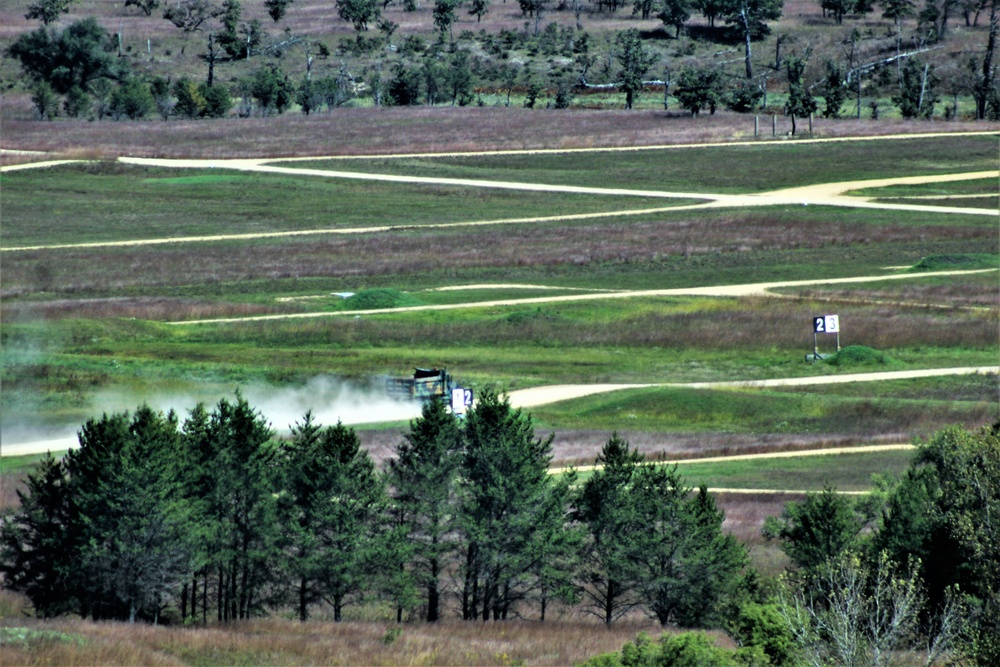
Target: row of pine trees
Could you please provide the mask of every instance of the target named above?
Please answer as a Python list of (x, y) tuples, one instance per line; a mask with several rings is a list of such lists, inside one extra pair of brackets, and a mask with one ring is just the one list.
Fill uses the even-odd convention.
[(485, 391), (463, 421), (454, 417), (442, 402), (430, 402), (402, 435), (385, 470), (378, 469), (349, 426), (320, 426), (309, 412), (280, 440), (264, 417), (239, 394), (212, 407), (196, 406), (185, 420), (144, 407), (89, 420), (79, 432), (80, 447), (59, 460), (48, 455), (28, 478), (19, 507), (4, 514), (0, 528), (0, 563), (7, 588), (25, 592), (41, 617), (72, 613), (96, 619), (185, 623), (227, 622), (285, 609), (304, 621), (319, 610), (339, 621), (348, 605), (377, 603), (394, 608), (398, 620), (541, 618), (554, 602), (571, 604), (610, 623), (640, 608), (666, 624), (701, 626), (717, 623), (725, 601), (742, 585), (747, 558), (745, 547), (721, 531), (723, 516), (710, 495), (686, 488), (673, 467), (644, 465), (642, 456), (616, 435), (607, 442), (598, 460), (602, 467), (581, 483), (575, 473), (549, 475), (551, 439), (537, 438), (529, 415), (511, 407), (506, 397)]

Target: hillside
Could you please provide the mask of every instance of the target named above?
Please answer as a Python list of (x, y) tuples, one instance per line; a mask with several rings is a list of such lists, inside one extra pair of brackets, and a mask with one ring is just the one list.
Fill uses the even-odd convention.
[[(94, 17), (107, 33), (111, 70), (103, 87), (97, 79), (79, 82), (80, 92), (55, 89), (47, 114), (86, 118), (134, 115), (114, 106), (115, 87), (132, 78), (152, 86), (152, 104), (138, 115), (145, 118), (212, 115), (212, 110), (187, 104), (175, 86), (181, 78), (198, 84), (210, 76), (232, 96), (226, 116), (268, 116), (283, 112), (394, 105), (620, 109), (627, 105), (629, 81), (634, 81), (634, 108), (685, 114), (699, 108), (702, 115), (740, 111), (782, 115), (788, 108), (790, 62), (802, 61), (800, 88), (808, 99), (795, 115), (834, 115), (869, 118), (900, 118), (900, 104), (892, 100), (908, 85), (921, 97), (914, 115), (973, 120), (978, 113), (973, 91), (982, 89), (982, 67), (989, 40), (990, 7), (973, 3), (966, 12), (953, 10), (942, 31), (917, 5), (898, 30), (879, 4), (864, 14), (845, 14), (839, 21), (817, 1), (787, 0), (776, 19), (763, 21), (753, 35), (749, 60), (738, 28), (721, 14), (712, 22), (704, 17), (710, 3), (656, 2), (648, 19), (629, 5), (575, 2), (490, 2), (477, 20), (474, 3), (418, 2), (411, 11), (400, 1), (374, 5), (381, 15), (360, 32), (338, 15), (337, 3), (299, 0), (289, 3), (283, 19), (273, 22), (263, 2), (229, 3), (236, 13), (210, 19), (188, 33), (162, 17), (166, 9), (195, 4), (188, 0), (152, 7), (148, 17), (139, 8), (103, 0), (80, 0), (49, 27), (57, 33), (85, 17)], [(37, 118), (37, 90), (8, 48), (23, 34), (39, 28), (39, 21), (25, 19), (31, 2), (15, 0), (0, 7), (0, 42), (5, 54), (0, 66), (4, 121)], [(689, 19), (669, 25), (656, 16), (677, 4)], [(255, 96), (254, 85), (271, 84), (270, 97)], [(626, 43), (631, 30), (637, 31), (639, 46)], [(908, 76), (905, 63), (915, 62)], [(861, 74), (860, 101), (856, 83)]]

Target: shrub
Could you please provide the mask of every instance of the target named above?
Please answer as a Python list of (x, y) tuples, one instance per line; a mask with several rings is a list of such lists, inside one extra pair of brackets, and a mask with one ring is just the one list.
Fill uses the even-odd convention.
[(350, 297), (344, 301), (345, 307), (349, 309), (365, 310), (389, 308), (404, 306), (415, 305), (419, 303), (416, 299), (400, 291), (389, 288), (378, 288), (360, 292)]
[(859, 345), (845, 347), (826, 360), (826, 363), (835, 366), (881, 365), (896, 363), (893, 359), (887, 355), (870, 347)]

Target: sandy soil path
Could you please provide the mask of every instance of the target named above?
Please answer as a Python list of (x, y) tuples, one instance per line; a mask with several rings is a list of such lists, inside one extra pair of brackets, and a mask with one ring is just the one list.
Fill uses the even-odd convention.
[(743, 381), (676, 383), (599, 384), (585, 385), (552, 385), (519, 390), (510, 393), (511, 405), (518, 408), (530, 408), (598, 394), (628, 389), (664, 387), (703, 389), (758, 388), (801, 386), (908, 379), (956, 375), (1000, 373), (1000, 366), (978, 366), (879, 372), (873, 372)]
[[(735, 461), (792, 458), (832, 455), (848, 453), (873, 453), (889, 451), (906, 451), (916, 449), (913, 444), (890, 444), (888, 445), (871, 445), (851, 447), (759, 453), (740, 455), (649, 461), (649, 465), (678, 465)], [(572, 469), (581, 472), (596, 470), (602, 466), (595, 465), (573, 466)], [(571, 469), (570, 467), (549, 468), (550, 474), (561, 474)]]
[(943, 276), (954, 276), (990, 272), (996, 269), (979, 269), (975, 270), (928, 272), (842, 278), (789, 281), (653, 290), (623, 290), (509, 299), (392, 308), (295, 313), (177, 321), (168, 324), (183, 325), (257, 322), (264, 321), (352, 316), (364, 316), (423, 311), (437, 311), (562, 303), (612, 299), (695, 296), (730, 297), (763, 296), (773, 289), (808, 286), (860, 283), (887, 280), (901, 280)]

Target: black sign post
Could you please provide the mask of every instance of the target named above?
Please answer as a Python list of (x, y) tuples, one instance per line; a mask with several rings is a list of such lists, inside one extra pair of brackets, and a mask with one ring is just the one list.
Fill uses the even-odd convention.
[(818, 342), (817, 337), (818, 333), (836, 334), (836, 348), (839, 353), (841, 348), (839, 334), (840, 328), (838, 315), (824, 315), (822, 316), (815, 316), (812, 318), (813, 328), (813, 351), (812, 360), (817, 360), (822, 358), (818, 351)]

